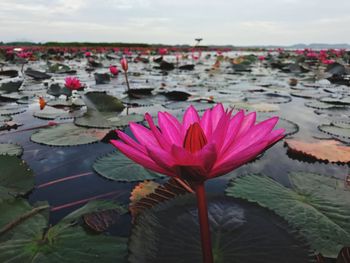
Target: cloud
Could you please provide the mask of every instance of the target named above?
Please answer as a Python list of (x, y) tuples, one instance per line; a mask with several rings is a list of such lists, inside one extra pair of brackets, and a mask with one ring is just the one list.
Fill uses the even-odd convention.
[(261, 44), (291, 44), (301, 42), (346, 42), (350, 43), (350, 35), (346, 32), (350, 19), (348, 12), (350, 8), (350, 0), (310, 0), (306, 1), (298, 0), (255, 0), (235, 1), (219, 0), (215, 1), (191, 0), (109, 0), (102, 1), (91, 0), (0, 0), (0, 41), (10, 41), (25, 38), (35, 41), (110, 41), (164, 43), (172, 44), (181, 43), (192, 43), (195, 37), (204, 37), (203, 44), (234, 44), (238, 45)]

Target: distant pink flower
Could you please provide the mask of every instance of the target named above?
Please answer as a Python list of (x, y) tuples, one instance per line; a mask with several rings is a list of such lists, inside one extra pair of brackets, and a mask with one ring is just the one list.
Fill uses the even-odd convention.
[(318, 54), (312, 51), (308, 52), (306, 55), (306, 57), (311, 58), (317, 58), (318, 56)]
[(92, 53), (91, 55), (91, 52), (87, 51), (86, 53), (85, 51), (85, 57), (89, 57), (87, 58), (91, 57)]
[(146, 113), (145, 117), (150, 129), (135, 123), (130, 123), (130, 128), (136, 139), (134, 140), (123, 132), (116, 131), (121, 141), (112, 139), (111, 143), (129, 158), (149, 169), (170, 176), (176, 176), (194, 182), (203, 182), (208, 179), (223, 175), (250, 161), (263, 151), (283, 137), (284, 129), (273, 130), (278, 120), (277, 116), (256, 124), (256, 112), (245, 115), (243, 110), (232, 116), (232, 111), (225, 111), (222, 104), (218, 104), (212, 109), (206, 110), (201, 119), (192, 105), (185, 112), (182, 123), (177, 120), (177, 118), (166, 112), (158, 112), (159, 130), (155, 125), (150, 115)]
[(322, 63), (327, 65), (335, 63), (335, 61), (330, 59), (324, 59), (320, 61), (322, 62)]
[(119, 71), (117, 67), (118, 66), (111, 65), (109, 68), (111, 74), (115, 76), (118, 75)]
[(167, 54), (168, 52), (169, 51), (165, 48), (160, 48), (158, 51), (159, 55), (163, 56)]
[(260, 55), (262, 56), (258, 56), (258, 60), (260, 61), (264, 61), (266, 58), (267, 57)]
[(124, 57), (123, 57), (120, 62), (121, 65), (124, 72), (127, 72), (128, 70), (128, 62), (126, 58)]
[(19, 57), (25, 59), (29, 58), (33, 55), (32, 52), (27, 52), (21, 51), (23, 52), (17, 53), (18, 58)]
[(70, 90), (78, 90), (82, 87), (81, 83), (79, 79), (75, 77), (69, 77), (65, 78), (65, 87), (69, 89)]

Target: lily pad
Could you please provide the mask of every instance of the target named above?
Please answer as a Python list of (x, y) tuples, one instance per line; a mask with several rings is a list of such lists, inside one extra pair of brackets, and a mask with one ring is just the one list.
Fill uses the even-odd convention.
[(19, 145), (15, 144), (10, 144), (0, 143), (0, 155), (18, 156), (21, 156), (23, 152), (23, 148)]
[(236, 109), (244, 109), (248, 111), (269, 112), (275, 112), (279, 110), (279, 106), (277, 104), (261, 103), (248, 103), (238, 102), (232, 104), (232, 107)]
[(342, 107), (344, 106), (335, 105), (319, 101), (313, 100), (315, 101), (309, 101), (305, 103), (305, 106), (312, 108), (319, 109), (330, 109), (334, 107)]
[(12, 237), (8, 240), (0, 243), (0, 262), (28, 262), (39, 263), (51, 262), (56, 263), (77, 261), (78, 262), (107, 262), (126, 262), (127, 248), (127, 241), (125, 238), (113, 237), (102, 235), (92, 235), (86, 232), (82, 227), (60, 224), (50, 228), (46, 231), (48, 223), (44, 217), (37, 214), (36, 217), (24, 221), (14, 228)]
[(0, 116), (5, 116), (18, 114), (22, 113), (26, 111), (26, 107), (22, 105), (14, 104), (7, 104), (9, 105), (1, 106), (0, 109)]
[(0, 85), (0, 91), (3, 91), (7, 93), (17, 92), (21, 86), (23, 82), (24, 81), (20, 80), (18, 81), (14, 81), (3, 83)]
[(315, 142), (306, 142), (295, 140), (289, 139), (285, 141), (285, 142), (291, 152), (304, 155), (308, 157), (314, 158), (323, 161), (339, 163), (350, 163), (350, 147), (343, 145), (337, 141), (333, 140), (322, 140)]
[(350, 97), (339, 98), (325, 97), (323, 98), (321, 98), (320, 101), (326, 103), (338, 105), (350, 105)]
[(153, 172), (146, 169), (140, 165), (137, 164), (128, 158), (118, 151), (115, 151), (111, 153), (96, 160), (93, 165), (93, 169), (99, 174), (104, 177), (115, 181), (126, 182), (140, 181), (158, 179), (164, 177), (161, 175)]
[(89, 109), (88, 110), (82, 117), (75, 118), (74, 123), (79, 126), (85, 127), (96, 128), (119, 128), (127, 126), (131, 122), (140, 122), (144, 120), (144, 116), (137, 114), (121, 115), (117, 115), (114, 113), (105, 113)]
[(4, 188), (7, 193), (13, 195), (23, 195), (29, 192), (34, 186), (34, 177), (32, 172), (26, 164), (21, 160), (15, 156), (4, 155), (0, 155), (0, 186)]
[(73, 146), (94, 143), (100, 141), (108, 132), (108, 130), (98, 129), (90, 129), (77, 126), (71, 123), (64, 124), (60, 124), (60, 125), (47, 128), (40, 129), (40, 130), (32, 134), (31, 139), (34, 142), (47, 145), (54, 146)]
[(291, 173), (289, 177), (291, 184), (291, 189), (287, 188), (268, 177), (257, 175), (249, 175), (237, 178), (232, 183), (226, 190), (226, 194), (238, 198), (242, 198), (270, 209), (285, 219), (302, 233), (309, 242), (311, 246), (317, 253), (321, 253), (325, 256), (335, 258), (342, 247), (350, 243), (350, 222), (348, 219), (350, 216), (350, 191), (346, 190), (344, 185), (344, 181), (334, 178), (310, 173)]
[(317, 127), (321, 130), (321, 131), (336, 137), (339, 137), (350, 138), (350, 128), (339, 127), (334, 125), (321, 125)]
[(86, 94), (85, 93), (84, 100), (88, 109), (96, 110), (102, 112), (119, 112), (123, 110), (125, 108), (121, 101), (117, 98), (107, 94), (103, 92), (90, 92)]
[[(216, 198), (209, 201), (208, 208), (213, 248), (214, 263), (241, 262), (247, 263), (266, 262), (313, 262), (310, 256), (310, 252), (304, 242), (287, 229), (287, 225), (278, 217), (261, 208), (226, 198)], [(133, 263), (181, 262), (183, 263), (202, 262), (199, 228), (195, 195), (186, 195), (157, 206), (145, 212), (139, 216), (133, 229), (129, 245), (130, 252), (129, 261)]]
[(69, 113), (66, 111), (61, 109), (57, 109), (49, 106), (47, 106), (42, 110), (38, 110), (33, 113), (33, 116), (38, 118), (43, 119), (52, 120), (58, 118), (67, 118), (69, 117)]

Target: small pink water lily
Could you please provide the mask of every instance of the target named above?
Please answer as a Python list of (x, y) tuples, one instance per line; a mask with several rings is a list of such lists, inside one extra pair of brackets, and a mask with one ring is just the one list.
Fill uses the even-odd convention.
[(177, 120), (177, 118), (166, 112), (158, 112), (158, 128), (154, 123), (152, 117), (146, 112), (145, 117), (150, 129), (135, 123), (130, 123), (130, 128), (136, 139), (134, 140), (123, 132), (116, 131), (121, 140), (111, 140), (111, 143), (129, 158), (149, 169), (169, 176), (182, 178), (189, 181), (196, 192), (203, 258), (203, 263), (213, 263), (213, 258), (204, 182), (208, 179), (223, 175), (248, 162), (270, 146), (284, 137), (284, 129), (273, 130), (278, 121), (278, 117), (271, 118), (256, 124), (256, 112), (245, 115), (242, 110), (232, 116), (233, 110), (225, 110), (222, 104), (218, 104), (212, 109), (206, 110), (201, 118), (192, 105), (185, 112), (182, 123)]
[(71, 90), (79, 90), (82, 86), (82, 85), (79, 79), (75, 77), (68, 77), (66, 78), (65, 79), (65, 87)]
[(111, 65), (109, 68), (111, 74), (114, 76), (118, 75), (119, 71), (117, 67), (118, 66)]

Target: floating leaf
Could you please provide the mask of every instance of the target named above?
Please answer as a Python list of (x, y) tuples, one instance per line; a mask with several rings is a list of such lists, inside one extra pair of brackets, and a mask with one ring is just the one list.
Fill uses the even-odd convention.
[(321, 125), (317, 127), (321, 130), (321, 131), (336, 137), (339, 137), (350, 138), (350, 128), (346, 128), (340, 127), (333, 125)]
[(23, 195), (30, 191), (34, 186), (34, 177), (32, 172), (26, 164), (21, 160), (15, 156), (0, 155), (0, 186), (6, 189), (6, 192), (12, 195)]
[[(310, 253), (304, 242), (286, 230), (286, 224), (273, 214), (259, 207), (236, 202), (230, 199), (216, 198), (209, 201), (208, 208), (213, 248), (214, 259), (215, 263), (239, 262), (246, 263), (264, 262), (268, 263), (275, 262), (313, 262), (310, 258)], [(187, 195), (162, 204), (146, 211), (138, 217), (134, 226), (130, 240), (129, 247), (130, 251), (129, 260), (132, 263), (180, 262), (185, 263), (202, 262), (199, 228), (195, 195)]]
[(137, 164), (122, 154), (118, 151), (115, 151), (107, 155), (97, 159), (93, 165), (93, 169), (102, 176), (112, 180), (125, 182), (140, 181), (156, 179), (163, 177), (162, 175), (152, 172), (148, 170)]
[(84, 98), (86, 105), (89, 109), (96, 110), (102, 112), (119, 112), (123, 110), (125, 108), (121, 101), (115, 97), (114, 97), (103, 92), (90, 92), (86, 94), (85, 94)]
[(22, 80), (17, 80), (19, 81), (13, 81), (0, 84), (0, 91), (3, 91), (7, 93), (17, 92), (21, 86), (23, 82)]
[[(23, 230), (23, 224), (31, 224), (35, 225), (38, 221), (39, 222), (43, 223), (47, 221), (47, 215), (48, 205), (44, 205), (39, 207), (32, 207), (28, 202), (23, 199), (17, 198), (10, 198), (0, 202), (0, 210), (2, 211), (2, 215), (0, 218), (0, 242), (10, 239), (15, 233)], [(42, 212), (45, 211), (45, 213)]]
[(293, 226), (298, 229), (308, 240), (312, 248), (318, 252), (326, 256), (335, 258), (342, 247), (350, 242), (350, 200), (350, 191), (345, 189), (344, 181), (338, 179), (310, 173), (291, 173), (289, 177), (291, 184), (291, 189), (285, 187), (268, 177), (256, 175), (249, 175), (235, 179), (231, 185), (226, 190), (227, 195), (245, 199), (251, 202), (255, 202), (262, 206), (270, 209), (285, 219)]
[(46, 233), (43, 232), (47, 225), (46, 219), (36, 220), (27, 221), (21, 225), (10, 240), (0, 243), (0, 262), (23, 262), (42, 263), (83, 262), (126, 262), (127, 246), (125, 238), (112, 237), (101, 235), (92, 235), (87, 233), (83, 228), (78, 226), (74, 227), (64, 226), (59, 225), (48, 229)]
[(263, 103), (248, 103), (239, 102), (231, 104), (233, 105), (231, 106), (236, 109), (244, 109), (249, 111), (268, 112), (274, 112), (279, 110), (279, 106), (275, 104)]
[(54, 146), (71, 146), (87, 144), (97, 142), (101, 140), (108, 132), (108, 130), (96, 129), (90, 129), (76, 126), (70, 123), (62, 124), (56, 126), (41, 129), (38, 131), (32, 134), (31, 139), (34, 142), (47, 145)]
[(81, 117), (75, 118), (74, 123), (79, 126), (85, 127), (96, 128), (115, 128), (119, 127), (119, 128), (123, 127), (128, 126), (130, 122), (140, 122), (144, 120), (144, 116), (137, 114), (121, 115), (117, 115), (114, 113), (106, 113), (88, 109), (88, 111)]
[(317, 109), (330, 109), (336, 107), (342, 107), (344, 106), (335, 105), (331, 104), (318, 101), (309, 101), (305, 103), (305, 106)]
[(38, 110), (33, 113), (33, 116), (38, 117), (36, 118), (51, 120), (58, 118), (65, 118), (69, 117), (69, 113), (66, 111), (61, 109), (57, 109), (49, 106), (47, 106), (42, 110)]
[(4, 106), (1, 106), (0, 109), (0, 116), (2, 116), (13, 115), (22, 113), (26, 111), (26, 107), (22, 105), (14, 104), (8, 104)]
[(350, 163), (350, 147), (343, 145), (337, 141), (333, 140), (322, 140), (315, 142), (310, 143), (296, 140), (289, 139), (285, 141), (290, 151), (294, 153), (299, 153), (307, 156), (313, 158), (324, 161), (346, 163)]
[(350, 97), (341, 98), (325, 97), (320, 99), (321, 102), (333, 104), (338, 105), (350, 105)]
[(15, 144), (10, 144), (0, 143), (0, 155), (20, 156), (21, 156), (23, 152), (23, 148), (19, 145)]

